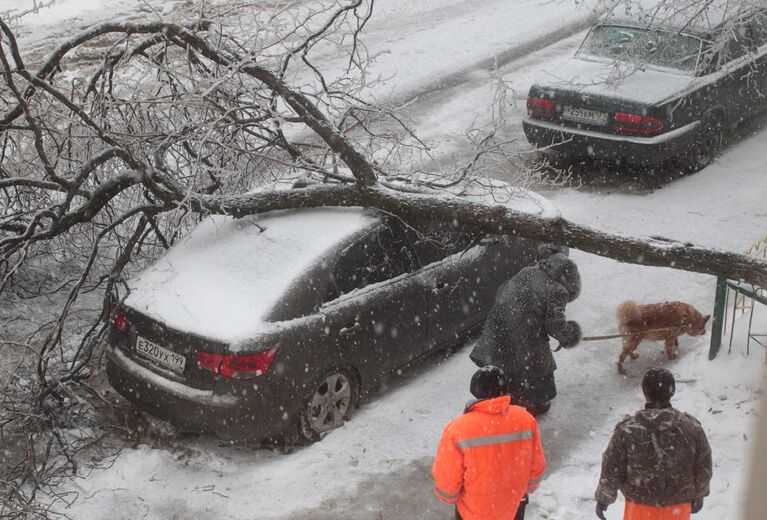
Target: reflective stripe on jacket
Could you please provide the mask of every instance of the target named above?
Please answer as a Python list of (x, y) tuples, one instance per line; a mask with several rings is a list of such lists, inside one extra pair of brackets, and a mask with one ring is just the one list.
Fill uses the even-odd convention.
[(506, 396), (480, 401), (471, 406), (465, 414), (452, 421), (443, 432), (432, 471), (435, 481), (435, 493), (440, 500), (449, 503), (455, 503), (463, 520), (513, 520), (520, 502), (526, 493), (534, 493), (544, 473), (545, 460), (536, 421), (524, 408), (510, 405), (510, 396)]

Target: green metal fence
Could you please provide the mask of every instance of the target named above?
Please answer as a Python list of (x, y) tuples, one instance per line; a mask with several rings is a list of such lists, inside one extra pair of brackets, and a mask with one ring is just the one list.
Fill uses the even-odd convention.
[[(747, 356), (750, 352), (750, 345), (752, 341), (767, 351), (767, 333), (752, 331), (754, 311), (757, 304), (767, 305), (767, 295), (763, 288), (751, 285), (746, 285), (726, 279), (718, 276), (717, 281), (710, 347), (709, 352), (709, 359), (713, 360), (720, 351), (724, 335), (728, 324), (730, 295), (732, 295), (731, 319), (729, 321), (729, 335), (728, 352), (731, 352), (736, 318), (739, 310), (743, 316), (748, 308), (749, 316), (746, 344)], [(750, 306), (745, 303), (747, 299), (751, 301)]]

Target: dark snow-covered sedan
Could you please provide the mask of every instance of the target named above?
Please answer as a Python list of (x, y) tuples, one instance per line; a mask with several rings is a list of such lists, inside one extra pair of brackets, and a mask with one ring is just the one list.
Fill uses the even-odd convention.
[(531, 87), (527, 102), (528, 118), (522, 123), (528, 140), (537, 147), (547, 147), (552, 158), (568, 160), (584, 156), (651, 165), (676, 157), (690, 171), (701, 169), (711, 162), (721, 145), (723, 135), (745, 119), (767, 108), (767, 10), (761, 2), (722, 0), (699, 2), (643, 1), (631, 0), (622, 2), (600, 19), (590, 31), (574, 57), (552, 68)]
[[(211, 431), (224, 438), (252, 440), (282, 436), (300, 441), (313, 440), (344, 422), (361, 396), (387, 375), (435, 350), (454, 344), (483, 321), (499, 284), (536, 259), (539, 244), (511, 236), (483, 236), (464, 226), (428, 220), (404, 222), (376, 211), (359, 208), (325, 208), (274, 212), (240, 219), (211, 215), (148, 269), (130, 282), (131, 292), (115, 313), (109, 341), (107, 372), (109, 381), (121, 394), (149, 412), (187, 429)], [(554, 216), (557, 211), (544, 199), (520, 189), (510, 202), (516, 209)]]

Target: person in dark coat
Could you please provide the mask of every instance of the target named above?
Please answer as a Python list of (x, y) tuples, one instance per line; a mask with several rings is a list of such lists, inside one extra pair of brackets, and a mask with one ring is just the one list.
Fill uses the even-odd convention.
[(647, 401), (645, 408), (619, 422), (603, 455), (601, 475), (595, 497), (597, 502), (596, 514), (600, 519), (605, 520), (604, 512), (616, 499), (619, 489), (626, 498), (624, 519), (643, 518), (654, 518), (662, 520), (688, 520), (691, 513), (697, 513), (703, 507), (703, 498), (709, 494), (709, 485), (712, 475), (712, 460), (710, 447), (701, 424), (692, 416), (673, 408), (669, 402), (675, 391), (675, 379), (668, 370), (657, 368), (648, 371), (643, 378), (642, 388)]
[(565, 306), (576, 298), (580, 291), (580, 278), (576, 264), (563, 253), (555, 253), (541, 260), (534, 266), (524, 268), (498, 289), (495, 302), (488, 315), (482, 334), (469, 357), (479, 366), (495, 365), (502, 369), (509, 382), (509, 391), (514, 403), (525, 407), (534, 415), (546, 412), (556, 394), (554, 375), (556, 365), (549, 343), (549, 335), (558, 340), (560, 346), (567, 348), (575, 346), (581, 340), (581, 328), (576, 322), (565, 320)]

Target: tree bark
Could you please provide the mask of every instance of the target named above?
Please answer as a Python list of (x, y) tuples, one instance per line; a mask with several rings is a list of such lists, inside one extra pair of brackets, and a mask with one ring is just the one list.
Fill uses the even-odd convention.
[(233, 197), (201, 196), (183, 201), (198, 211), (229, 214), (238, 217), (279, 209), (327, 206), (353, 206), (372, 207), (404, 218), (425, 217), (446, 221), (454, 220), (475, 226), (489, 233), (512, 234), (530, 239), (556, 243), (626, 263), (673, 268), (725, 277), (767, 287), (767, 262), (736, 253), (706, 248), (688, 242), (684, 243), (657, 237), (633, 238), (607, 233), (571, 222), (561, 217), (547, 218), (514, 210), (504, 206), (481, 203), (454, 196), (405, 193), (380, 186), (333, 185), (276, 191)]

